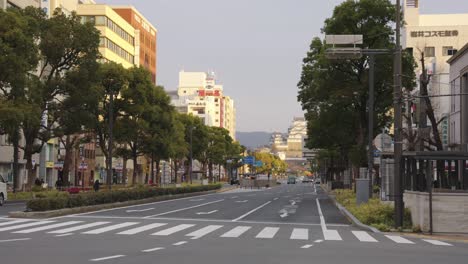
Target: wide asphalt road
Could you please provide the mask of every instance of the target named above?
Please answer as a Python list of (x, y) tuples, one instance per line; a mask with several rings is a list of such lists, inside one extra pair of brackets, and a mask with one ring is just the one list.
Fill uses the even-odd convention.
[(97, 262), (106, 263), (160, 263), (177, 264), (184, 263), (199, 264), (222, 263), (358, 263), (465, 263), (468, 257), (468, 245), (429, 239), (409, 238), (393, 234), (373, 233), (353, 227), (321, 189), (311, 184), (303, 183), (259, 190), (235, 190), (227, 192), (153, 203), (37, 221), (26, 219), (0, 219), (0, 262), (5, 263), (65, 263), (69, 264)]

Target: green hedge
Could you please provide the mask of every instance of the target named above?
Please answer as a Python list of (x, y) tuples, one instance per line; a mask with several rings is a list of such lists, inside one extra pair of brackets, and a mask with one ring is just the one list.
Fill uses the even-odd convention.
[[(394, 209), (393, 205), (383, 203), (377, 198), (371, 198), (369, 201), (358, 206), (356, 203), (356, 194), (351, 190), (343, 190), (338, 189), (334, 191), (337, 201), (345, 207), (351, 213), (364, 224), (375, 227), (381, 231), (390, 231), (394, 226)], [(410, 210), (406, 208), (404, 212), (404, 218), (403, 229), (412, 229), (411, 216)]]
[(65, 193), (52, 197), (46, 197), (29, 200), (27, 203), (28, 210), (33, 211), (41, 211), (56, 210), (60, 209), (95, 205), (144, 199), (159, 196), (198, 192), (214, 190), (221, 188), (221, 184), (213, 184), (209, 185), (205, 185), (162, 188), (150, 188), (142, 187), (130, 189), (123, 189), (112, 191), (89, 192), (85, 193), (71, 194)]

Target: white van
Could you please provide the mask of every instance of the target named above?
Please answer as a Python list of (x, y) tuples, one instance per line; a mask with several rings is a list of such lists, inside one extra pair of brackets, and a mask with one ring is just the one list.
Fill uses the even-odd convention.
[(7, 199), (7, 183), (5, 179), (0, 174), (0, 206), (2, 206), (5, 202)]

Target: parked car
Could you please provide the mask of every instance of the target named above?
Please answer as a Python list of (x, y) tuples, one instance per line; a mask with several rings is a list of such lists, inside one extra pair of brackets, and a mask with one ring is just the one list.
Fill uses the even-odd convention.
[(315, 180), (315, 184), (321, 184), (321, 182), (320, 178), (318, 178)]
[(312, 182), (313, 183), (314, 182), (313, 178), (309, 177), (304, 177), (302, 181), (304, 183), (308, 183)]
[(5, 202), (7, 199), (7, 181), (2, 177), (4, 176), (0, 175), (0, 206), (2, 206)]
[(287, 184), (295, 184), (296, 182), (296, 177), (292, 176), (289, 176), (288, 179)]

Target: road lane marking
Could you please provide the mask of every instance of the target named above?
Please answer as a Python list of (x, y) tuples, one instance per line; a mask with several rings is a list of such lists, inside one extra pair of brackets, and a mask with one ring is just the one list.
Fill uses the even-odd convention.
[(56, 221), (40, 221), (38, 222), (28, 223), (26, 224), (11, 226), (0, 228), (0, 232), (2, 231), (6, 231), (28, 227), (40, 225), (47, 224), (55, 222)]
[(104, 212), (116, 210), (120, 210), (128, 208), (145, 206), (163, 203), (167, 203), (180, 201), (182, 200), (193, 199), (194, 196), (198, 197), (202, 197), (216, 195), (214, 194), (206, 194), (202, 195), (196, 195), (189, 197), (180, 198), (169, 200), (160, 201), (136, 205), (132, 205), (114, 208), (99, 210), (100, 211), (95, 211), (83, 213), (73, 214), (71, 215), (58, 217), (58, 218), (65, 217), (73, 217), (86, 215), (93, 214), (97, 212), (101, 213)]
[(142, 250), (142, 252), (151, 252), (166, 249), (163, 247), (155, 247), (157, 248), (145, 249), (147, 250)]
[(223, 227), (223, 225), (210, 225), (205, 227), (190, 233), (185, 236), (193, 237), (190, 239), (197, 239), (202, 237), (214, 231)]
[(188, 201), (201, 201), (206, 200), (202, 198), (200, 199), (192, 199)]
[(307, 249), (313, 246), (313, 244), (307, 244), (301, 247), (303, 249)]
[(152, 235), (167, 236), (172, 234), (189, 228), (195, 226), (194, 224), (181, 224), (176, 226), (151, 234)]
[(294, 228), (291, 234), (290, 239), (297, 240), (308, 240), (308, 229), (302, 228)]
[(238, 196), (235, 196), (231, 197), (231, 199), (235, 199), (239, 197)]
[(142, 218), (149, 218), (164, 215), (173, 213), (178, 212), (195, 208), (201, 207), (207, 205), (224, 201), (224, 199), (219, 199), (221, 200), (218, 200), (201, 204), (184, 208), (182, 208), (166, 212), (154, 215), (146, 216)]
[(112, 256), (105, 257), (99, 258), (91, 259), (88, 261), (96, 262), (106, 260), (118, 258), (125, 257), (125, 255), (116, 255)]
[(278, 200), (280, 198), (277, 197), (272, 200)]
[(267, 202), (259, 206), (244, 214), (237, 218), (232, 220), (234, 222), (238, 221), (242, 219), (256, 211), (269, 204), (270, 203), (272, 202), (270, 201)]
[(264, 227), (256, 236), (256, 238), (273, 238), (278, 231), (280, 229), (276, 227)]
[(195, 214), (200, 215), (208, 215), (219, 211), (217, 210), (211, 210), (213, 211), (205, 212), (198, 212)]
[(73, 235), (73, 233), (68, 233), (64, 234), (57, 235), (54, 237), (63, 237)]
[(278, 212), (280, 213), (280, 217), (283, 218), (288, 216), (288, 213), (286, 209), (282, 209)]
[(113, 230), (130, 226), (135, 225), (140, 223), (138, 222), (126, 222), (118, 224), (117, 224), (105, 227), (92, 230), (81, 233), (83, 234), (99, 234)]
[(434, 245), (445, 246), (452, 246), (454, 245), (441, 241), (437, 240), (425, 239), (421, 239), (424, 241)]
[(154, 208), (146, 208), (148, 209), (144, 209), (136, 210), (138, 209), (130, 210), (126, 210), (127, 213), (134, 212), (146, 212), (144, 211), (154, 210)]
[(388, 235), (384, 235), (388, 238), (393, 241), (397, 243), (404, 244), (413, 244), (415, 243), (411, 241), (404, 238), (400, 236)]
[(83, 225), (72, 227), (64, 229), (56, 230), (48, 232), (48, 233), (57, 234), (61, 234), (68, 233), (84, 229), (101, 225), (108, 224), (111, 222), (100, 221), (102, 222), (95, 222)]
[(247, 200), (244, 200), (240, 201), (234, 201), (237, 203), (245, 203), (249, 201)]
[(238, 237), (250, 229), (252, 228), (249, 226), (238, 226), (234, 228), (227, 232), (222, 235), (221, 236), (221, 237), (225, 237), (236, 238)]
[(21, 223), (27, 222), (32, 220), (26, 219), (18, 219), (20, 220), (16, 220), (5, 222), (0, 223), (0, 226), (11, 225)]
[(133, 235), (142, 232), (159, 227), (166, 225), (168, 224), (166, 223), (153, 223), (151, 224), (150, 224), (135, 228), (124, 231), (118, 233), (116, 234), (125, 235)]
[(318, 199), (316, 199), (317, 206), (319, 213), (320, 219), (320, 223), (322, 230), (324, 238), (324, 240), (330, 240), (337, 241), (341, 241), (342, 239), (338, 232), (335, 230), (328, 230), (326, 225), (325, 221), (321, 208), (320, 203)]
[(0, 240), (0, 243), (10, 242), (21, 241), (29, 240), (32, 238), (20, 238), (16, 239), (2, 240)]
[(320, 239), (313, 241), (316, 243), (320, 243), (324, 241)]
[(179, 242), (171, 244), (177, 246), (182, 245), (187, 243), (187, 241), (181, 241)]
[(55, 224), (38, 227), (29, 229), (22, 230), (14, 232), (12, 233), (18, 233), (25, 234), (30, 233), (47, 230), (65, 226), (67, 226), (82, 223), (82, 221), (70, 221), (66, 222), (58, 223)]
[(378, 242), (378, 241), (367, 233), (368, 232), (362, 231), (352, 231), (353, 235), (357, 237), (356, 238), (362, 242)]

